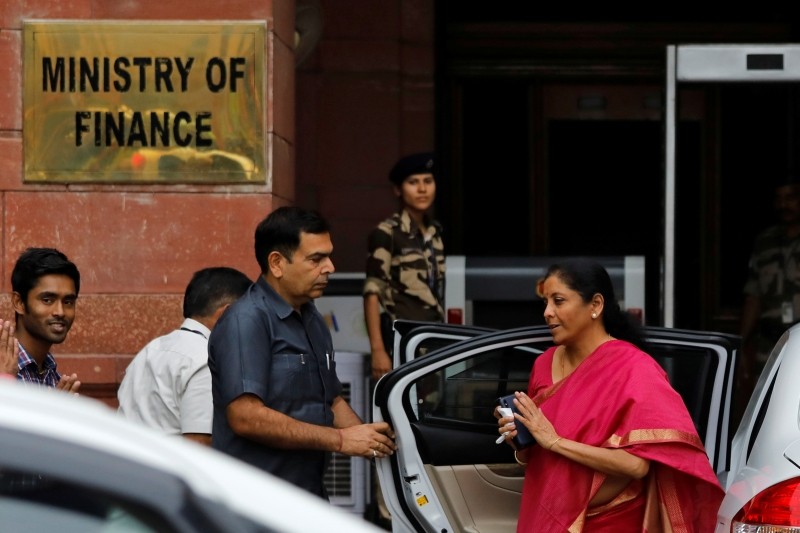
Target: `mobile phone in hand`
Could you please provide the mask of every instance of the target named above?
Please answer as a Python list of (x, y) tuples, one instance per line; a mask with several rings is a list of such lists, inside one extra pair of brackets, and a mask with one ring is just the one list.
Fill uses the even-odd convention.
[[(515, 421), (515, 423), (517, 434), (512, 440), (517, 449), (523, 449), (537, 443), (536, 441), (525, 425), (518, 421)], [(500, 407), (511, 409), (512, 413), (517, 413), (518, 411), (513, 401), (515, 397), (513, 393), (499, 398), (498, 400)]]

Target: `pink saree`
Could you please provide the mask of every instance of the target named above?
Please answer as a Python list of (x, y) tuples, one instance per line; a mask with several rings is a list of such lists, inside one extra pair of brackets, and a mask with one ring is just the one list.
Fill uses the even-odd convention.
[(603, 344), (570, 375), (557, 383), (552, 383), (552, 364), (555, 347), (548, 350), (535, 361), (528, 392), (563, 438), (609, 448), (623, 448), (631, 454), (650, 460), (650, 471), (644, 479), (632, 482), (615, 500), (599, 508), (589, 509), (588, 503), (604, 481), (605, 475), (538, 446), (531, 447), (526, 470), (517, 532), (617, 532), (676, 533), (713, 531), (718, 507), (724, 494), (717, 480), (691, 418), (680, 395), (669, 384), (666, 374), (654, 359), (628, 342), (613, 339)]

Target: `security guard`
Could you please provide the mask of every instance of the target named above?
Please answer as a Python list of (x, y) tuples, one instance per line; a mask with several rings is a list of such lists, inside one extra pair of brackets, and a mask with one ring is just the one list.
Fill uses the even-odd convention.
[(368, 238), (368, 255), (366, 263), (366, 280), (363, 288), (365, 317), (371, 350), (372, 377), (376, 380), (392, 368), (390, 355), (392, 321), (399, 319), (444, 322), (444, 296), (445, 260), (441, 225), (430, 216), (436, 193), (435, 160), (433, 153), (417, 153), (400, 158), (388, 175), (399, 202), (399, 210), (372, 230)]
[(744, 288), (745, 295), (740, 332), (744, 340), (742, 376), (746, 382), (752, 382), (758, 377), (772, 348), (786, 329), (800, 320), (800, 184), (792, 178), (775, 188), (775, 208), (779, 218), (779, 223), (764, 230), (756, 238), (748, 266), (748, 276)]

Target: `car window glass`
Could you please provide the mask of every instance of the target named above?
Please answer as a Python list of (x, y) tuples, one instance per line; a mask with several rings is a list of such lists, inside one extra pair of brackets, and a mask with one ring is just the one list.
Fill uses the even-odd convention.
[(435, 350), (451, 345), (462, 340), (461, 336), (455, 338), (436, 336), (430, 336), (432, 337), (423, 338), (415, 348), (413, 356), (415, 358), (427, 355)]
[(715, 347), (705, 347), (682, 344), (671, 341), (667, 343), (660, 343), (651, 341), (647, 350), (666, 372), (669, 380), (674, 389), (681, 395), (700, 435), (705, 435), (714, 387), (714, 383), (719, 362), (719, 354), (715, 352)]
[(778, 374), (776, 370), (769, 383), (764, 396), (754, 420), (753, 426), (748, 443), (746, 460), (749, 461), (750, 455), (756, 440), (759, 434), (767, 412), (773, 392), (775, 383)]
[(439, 421), (494, 424), (493, 411), (499, 397), (518, 390), (526, 392), (533, 362), (543, 350), (537, 347), (518, 345), (490, 349), (479, 353), (474, 356), (439, 369), (415, 381), (409, 392), (409, 404), (414, 418), (421, 422), (435, 423)]
[(162, 519), (147, 510), (82, 486), (49, 478), (35, 473), (4, 469), (0, 473), (0, 515), (4, 523), (24, 524), (26, 532), (32, 533), (57, 531), (63, 533), (79, 532), (84, 533), (168, 533), (174, 530)]
[[(477, 352), (471, 357), (438, 369), (415, 381), (409, 391), (408, 400), (409, 416), (419, 422), (440, 423), (446, 420), (450, 423), (465, 422), (494, 423), (493, 410), (499, 397), (519, 390), (526, 391), (534, 360), (552, 343), (537, 341), (526, 344), (492, 348)], [(670, 382), (683, 399), (700, 434), (705, 435), (720, 355), (716, 346), (700, 346), (672, 341), (662, 342), (650, 340), (648, 351), (665, 371)]]

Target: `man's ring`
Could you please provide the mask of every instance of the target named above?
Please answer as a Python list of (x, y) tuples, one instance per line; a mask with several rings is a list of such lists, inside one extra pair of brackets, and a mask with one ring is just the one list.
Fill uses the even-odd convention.
[(373, 458), (377, 457), (377, 453), (376, 450), (372, 449), (374, 450), (372, 450)]

